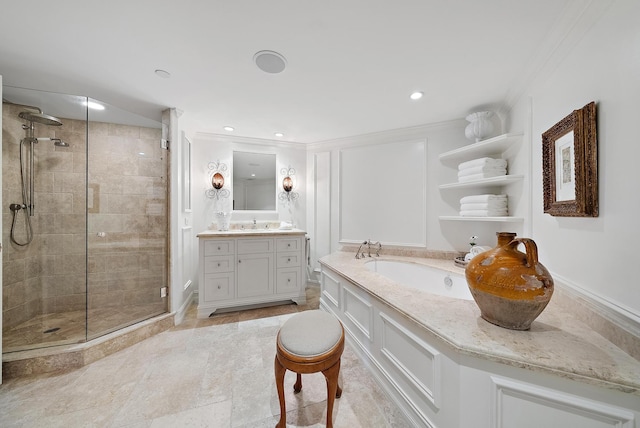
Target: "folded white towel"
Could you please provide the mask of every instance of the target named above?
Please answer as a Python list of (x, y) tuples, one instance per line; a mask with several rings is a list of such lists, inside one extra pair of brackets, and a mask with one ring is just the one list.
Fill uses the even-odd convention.
[(471, 167), (480, 166), (490, 166), (507, 167), (507, 161), (504, 159), (495, 159), (486, 157), (475, 159), (458, 164), (458, 169), (460, 170)]
[(460, 204), (473, 203), (483, 203), (495, 201), (507, 201), (507, 195), (484, 194), (482, 195), (474, 195), (466, 196), (460, 199)]
[(468, 210), (460, 211), (460, 216), (477, 217), (490, 217), (507, 216), (509, 212), (505, 209), (503, 210)]
[(457, 175), (459, 177), (477, 174), (488, 173), (496, 173), (499, 175), (506, 175), (507, 171), (506, 167), (486, 167), (481, 166), (477, 167), (466, 168), (458, 171)]
[(463, 176), (459, 176), (458, 178), (458, 182), (465, 182), (484, 179), (489, 178), (506, 175), (506, 170), (499, 172), (491, 172), (475, 174)]
[(467, 210), (478, 210), (507, 209), (507, 204), (506, 199), (504, 202), (476, 203), (466, 203), (460, 205), (460, 211)]

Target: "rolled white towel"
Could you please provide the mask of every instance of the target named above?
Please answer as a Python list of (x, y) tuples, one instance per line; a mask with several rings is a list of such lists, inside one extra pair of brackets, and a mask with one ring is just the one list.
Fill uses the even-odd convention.
[(499, 172), (492, 172), (475, 174), (463, 176), (459, 176), (458, 178), (458, 182), (465, 182), (484, 179), (489, 178), (506, 175), (506, 169), (505, 171)]
[(460, 177), (478, 174), (491, 174), (493, 173), (499, 175), (506, 175), (507, 171), (506, 167), (471, 167), (473, 168), (468, 168), (458, 171), (457, 175)]
[(499, 194), (501, 195), (489, 194), (483, 194), (481, 195), (474, 195), (466, 196), (460, 199), (460, 204), (473, 203), (485, 203), (495, 201), (507, 201), (507, 195)]
[(460, 211), (460, 216), (477, 217), (499, 217), (508, 215), (508, 211), (506, 209), (502, 210), (468, 210)]
[(484, 166), (507, 167), (507, 161), (504, 159), (497, 159), (486, 157), (482, 157), (484, 158), (479, 158), (464, 162), (459, 164), (457, 169), (461, 170), (466, 168), (480, 166)]

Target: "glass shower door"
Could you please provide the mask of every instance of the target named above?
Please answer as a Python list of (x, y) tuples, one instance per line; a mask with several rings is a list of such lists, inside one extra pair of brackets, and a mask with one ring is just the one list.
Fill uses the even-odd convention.
[(137, 116), (91, 99), (105, 110), (89, 110), (88, 137), (87, 237), (88, 247), (88, 288), (87, 335), (89, 340), (167, 311), (167, 297), (163, 297), (167, 284), (168, 234), (168, 172), (167, 151), (161, 148), (161, 123)]

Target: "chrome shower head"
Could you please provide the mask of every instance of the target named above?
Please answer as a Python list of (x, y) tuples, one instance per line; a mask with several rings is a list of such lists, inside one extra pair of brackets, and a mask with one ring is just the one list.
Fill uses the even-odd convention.
[(62, 140), (57, 138), (53, 138), (52, 141), (53, 141), (55, 146), (60, 147), (70, 147), (70, 145)]
[(27, 111), (19, 112), (19, 117), (28, 121), (47, 125), (56, 126), (61, 126), (62, 122), (58, 118), (42, 113), (35, 113)]

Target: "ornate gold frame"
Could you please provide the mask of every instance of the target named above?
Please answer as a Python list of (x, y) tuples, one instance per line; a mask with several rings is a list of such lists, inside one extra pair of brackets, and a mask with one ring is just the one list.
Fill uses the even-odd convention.
[[(574, 111), (542, 134), (543, 170), (544, 212), (554, 216), (575, 217), (595, 217), (599, 216), (598, 195), (597, 151), (596, 124), (596, 102), (591, 102), (582, 108)], [(573, 172), (567, 182), (572, 182), (570, 192), (575, 185), (574, 198), (558, 198), (559, 189), (558, 185), (560, 178), (557, 173), (563, 166), (564, 161), (563, 177), (572, 164)], [(571, 165), (569, 156), (558, 160), (556, 142), (573, 131), (572, 151), (564, 152), (574, 158)], [(563, 179), (560, 185), (565, 184)]]

